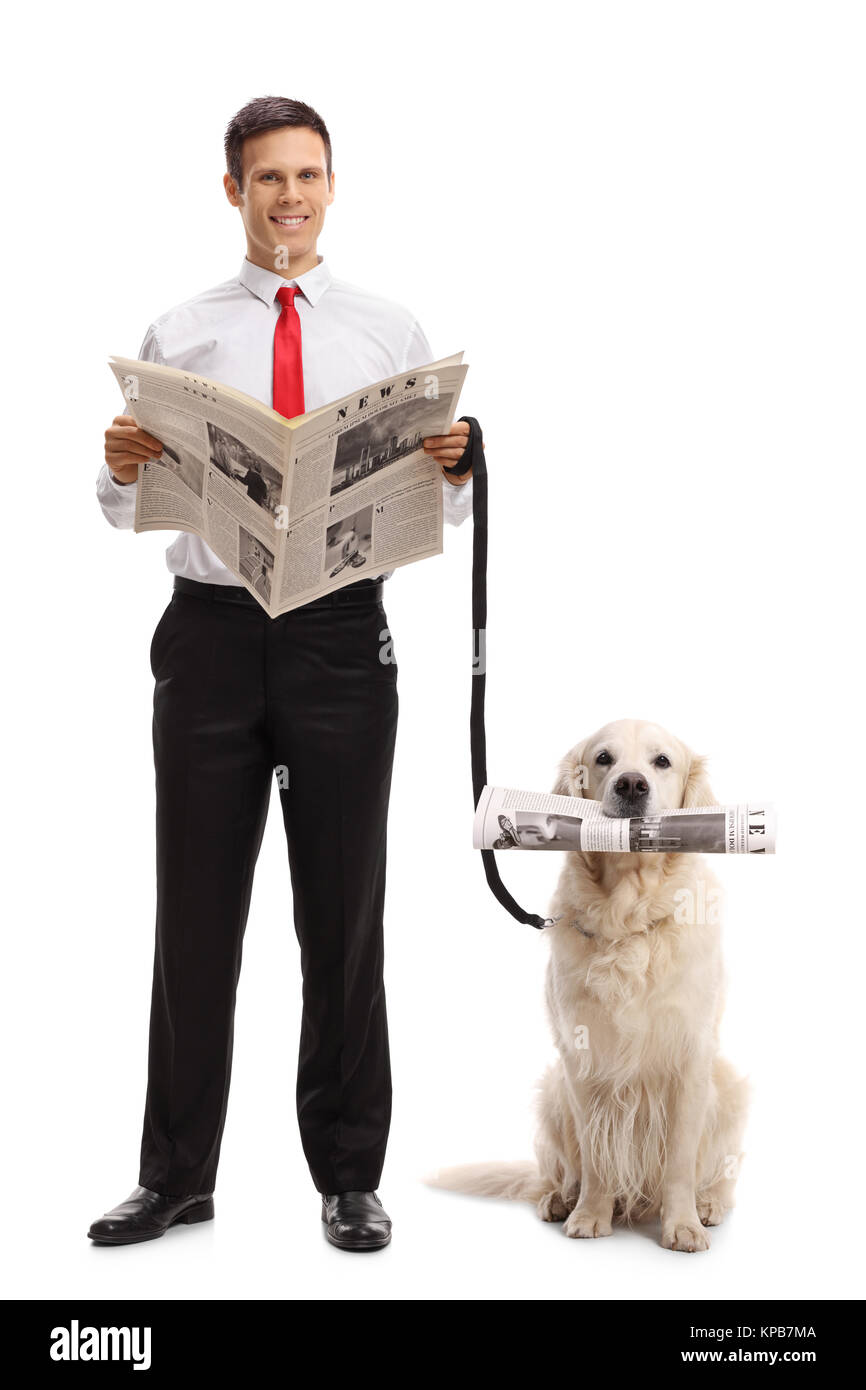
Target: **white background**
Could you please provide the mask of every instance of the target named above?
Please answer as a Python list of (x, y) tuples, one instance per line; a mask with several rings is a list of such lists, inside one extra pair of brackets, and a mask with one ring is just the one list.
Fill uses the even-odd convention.
[[(864, 364), (863, 9), (846, 3), (471, 4), (277, 7), (248, 4), (21, 9), (5, 78), (6, 343), (20, 376), (5, 414), (6, 847), (3, 1036), (3, 1279), (8, 1297), (320, 1298), (324, 1299), (849, 1298), (862, 1295), (863, 742), (859, 690)], [(259, 865), (238, 1000), (234, 1072), (213, 1223), (125, 1249), (93, 1248), (87, 1225), (137, 1183), (154, 919), (150, 635), (170, 593), (162, 537), (111, 531), (93, 495), (105, 427), (122, 406), (106, 357), (133, 354), (156, 314), (237, 272), (244, 250), (240, 219), (223, 198), (222, 134), (229, 117), (252, 96), (276, 93), (311, 102), (333, 136), (337, 195), (319, 245), (335, 274), (410, 306), (439, 356), (463, 349), (471, 368), (459, 410), (482, 421), (491, 478), (489, 761), (491, 781), (546, 790), (562, 752), (610, 718), (652, 718), (709, 756), (717, 799), (774, 798), (782, 827), (776, 860), (722, 862), (729, 992), (723, 1045), (756, 1087), (737, 1208), (701, 1256), (661, 1251), (651, 1230), (571, 1242), (527, 1207), (463, 1198), (423, 1187), (422, 1174), (445, 1162), (530, 1155), (532, 1087), (551, 1053), (541, 994), (546, 942), (496, 906), (472, 848), (468, 739), (471, 522), (447, 534), (446, 554), (395, 574), (385, 599), (400, 669), (401, 718), (390, 827), (387, 976), (395, 1087), (393, 1133), (380, 1192), (395, 1222), (392, 1247), (364, 1260), (327, 1247), (293, 1112), (301, 988), (281, 821), (274, 805)], [(540, 855), (499, 861), (512, 889), (528, 908), (544, 912), (560, 863)]]

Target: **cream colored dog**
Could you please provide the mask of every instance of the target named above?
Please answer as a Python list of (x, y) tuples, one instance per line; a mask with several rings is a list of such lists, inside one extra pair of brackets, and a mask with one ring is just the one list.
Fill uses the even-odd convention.
[[(551, 946), (545, 995), (559, 1057), (541, 1081), (535, 1164), (475, 1164), (447, 1170), (430, 1179), (434, 1185), (475, 1193), (535, 1201), (542, 1220), (565, 1222), (565, 1234), (578, 1239), (611, 1235), (613, 1221), (660, 1217), (662, 1246), (679, 1251), (707, 1250), (710, 1240), (704, 1228), (718, 1224), (733, 1203), (747, 1103), (747, 1087), (717, 1052), (723, 993), (717, 887), (701, 855), (653, 853), (589, 853), (568, 851), (549, 913), (561, 920), (545, 932)], [(715, 804), (702, 760), (658, 725), (625, 719), (611, 724), (573, 748), (560, 764), (555, 793), (600, 800), (609, 815), (637, 817), (672, 808)]]

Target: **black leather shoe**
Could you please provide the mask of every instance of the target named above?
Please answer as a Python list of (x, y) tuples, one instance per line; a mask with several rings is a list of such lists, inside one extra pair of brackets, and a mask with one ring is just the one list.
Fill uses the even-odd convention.
[(326, 1226), (327, 1239), (338, 1248), (356, 1251), (367, 1251), (381, 1249), (391, 1241), (391, 1222), (375, 1192), (351, 1191), (332, 1195), (322, 1194), (322, 1219)]
[(174, 1196), (163, 1195), (138, 1185), (126, 1201), (105, 1214), (91, 1225), (87, 1236), (98, 1243), (115, 1244), (134, 1243), (161, 1237), (170, 1226), (177, 1224), (192, 1224), (212, 1219), (214, 1215), (213, 1194)]

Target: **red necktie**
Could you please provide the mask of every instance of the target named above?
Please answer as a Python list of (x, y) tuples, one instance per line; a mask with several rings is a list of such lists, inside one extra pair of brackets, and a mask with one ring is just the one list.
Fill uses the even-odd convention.
[(297, 286), (279, 288), (276, 296), (283, 307), (275, 329), (273, 363), (273, 409), (289, 419), (305, 412), (302, 355), (301, 328), (298, 312), (294, 304), (294, 298), (299, 291)]

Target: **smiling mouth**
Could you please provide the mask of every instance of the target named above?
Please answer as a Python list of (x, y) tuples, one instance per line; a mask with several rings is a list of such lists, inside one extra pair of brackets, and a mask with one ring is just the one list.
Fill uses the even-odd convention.
[(279, 226), (286, 228), (291, 228), (300, 226), (309, 219), (306, 214), (301, 216), (291, 216), (283, 217), (271, 216), (270, 220)]

